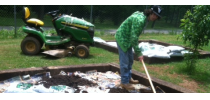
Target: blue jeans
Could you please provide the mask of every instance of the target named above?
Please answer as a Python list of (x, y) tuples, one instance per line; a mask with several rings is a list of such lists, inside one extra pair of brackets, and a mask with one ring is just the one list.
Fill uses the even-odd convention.
[(119, 56), (120, 68), (121, 82), (123, 84), (128, 84), (131, 78), (132, 71), (130, 70), (132, 70), (133, 60), (134, 60), (133, 55), (132, 47), (127, 50), (127, 52), (124, 52), (117, 43), (118, 50)]

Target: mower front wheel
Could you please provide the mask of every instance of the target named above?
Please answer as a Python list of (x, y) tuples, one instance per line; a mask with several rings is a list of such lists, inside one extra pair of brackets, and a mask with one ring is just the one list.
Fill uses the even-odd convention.
[(78, 45), (75, 49), (75, 53), (77, 57), (82, 58), (87, 58), (89, 55), (89, 50), (87, 46), (83, 45)]
[(24, 54), (29, 55), (35, 55), (39, 53), (41, 49), (41, 45), (39, 41), (37, 41), (39, 40), (33, 37), (26, 37), (22, 40), (21, 45), (21, 49)]

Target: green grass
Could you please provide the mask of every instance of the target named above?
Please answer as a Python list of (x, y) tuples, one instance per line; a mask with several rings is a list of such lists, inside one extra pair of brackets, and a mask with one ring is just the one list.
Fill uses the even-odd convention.
[[(101, 63), (108, 63), (114, 61), (112, 60), (116, 61), (117, 55), (115, 55), (112, 53), (102, 49), (93, 47), (90, 50), (90, 57), (87, 59), (79, 59), (76, 57), (75, 56), (63, 58), (59, 59), (53, 58), (48, 57), (41, 54), (36, 56), (27, 56), (21, 53), (20, 44), (22, 39), (10, 39), (8, 40), (1, 40), (0, 45), (1, 49), (0, 47), (1, 54), (0, 52), (0, 61), (1, 65), (0, 66), (0, 70), (5, 70), (19, 68), (37, 67), (52, 66), (72, 65), (84, 64)], [(110, 56), (109, 59), (105, 58), (108, 57), (105, 55), (109, 55)], [(108, 60), (104, 60), (105, 59), (106, 59)]]
[[(0, 70), (5, 70), (22, 68), (39, 67), (54, 66), (77, 65), (86, 64), (109, 63), (119, 63), (118, 56), (117, 54), (108, 51), (100, 48), (95, 47), (91, 47), (90, 50), (90, 57), (87, 59), (80, 59), (74, 56), (57, 59), (55, 58), (50, 58), (46, 56), (41, 54), (36, 56), (27, 56), (21, 53), (20, 43), (25, 35), (25, 34), (21, 32), (20, 28), (17, 33), (17, 37), (15, 39), (14, 36), (14, 31), (1, 30), (0, 33), (0, 65)], [(199, 59), (197, 63), (196, 72), (196, 73), (192, 75), (188, 75), (186, 70), (185, 69), (185, 65), (184, 61), (177, 62), (173, 62), (162, 64), (146, 64), (147, 67), (150, 75), (151, 76), (179, 85), (186, 80), (197, 83), (199, 88), (197, 88), (196, 92), (201, 92), (201, 93), (205, 92), (210, 93), (210, 77), (209, 79), (210, 73), (210, 58), (207, 58), (203, 59)], [(140, 36), (140, 40), (144, 40), (153, 39), (164, 42), (169, 43), (180, 45), (184, 45), (180, 39), (177, 40), (178, 35), (172, 34), (143, 34)], [(100, 33), (96, 32), (96, 36), (100, 37), (105, 40), (115, 40), (113, 35), (108, 35), (104, 32)], [(134, 61), (133, 69), (140, 72), (145, 73), (145, 72), (141, 63), (137, 61)], [(210, 46), (203, 47), (205, 51), (210, 51)], [(189, 86), (184, 86), (185, 88), (189, 88)], [(53, 30), (49, 30), (50, 33)]]

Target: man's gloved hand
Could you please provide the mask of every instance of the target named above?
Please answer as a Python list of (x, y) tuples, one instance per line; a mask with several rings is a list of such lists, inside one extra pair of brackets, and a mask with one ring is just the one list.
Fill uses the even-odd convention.
[(139, 61), (141, 61), (145, 58), (142, 56), (137, 57), (139, 58)]

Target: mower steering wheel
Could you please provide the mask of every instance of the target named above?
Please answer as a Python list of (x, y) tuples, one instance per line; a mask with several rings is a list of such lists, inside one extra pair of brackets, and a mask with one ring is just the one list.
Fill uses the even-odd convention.
[(47, 15), (49, 15), (54, 18), (55, 17), (56, 17), (59, 11), (60, 10), (56, 10), (54, 11), (48, 12)]

